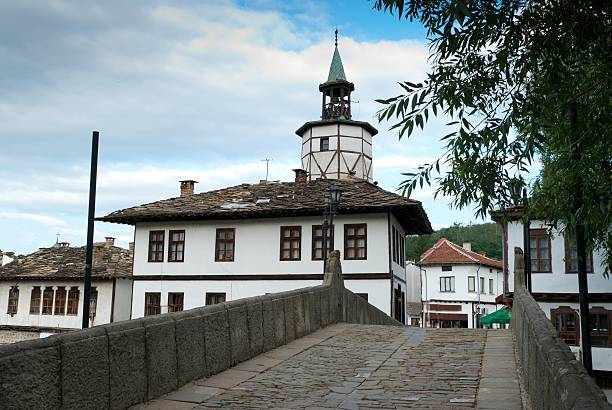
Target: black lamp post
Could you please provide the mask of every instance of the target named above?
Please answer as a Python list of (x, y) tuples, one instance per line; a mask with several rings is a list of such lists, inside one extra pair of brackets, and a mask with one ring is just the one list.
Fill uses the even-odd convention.
[(324, 213), (323, 234), (323, 248), (322, 253), (324, 264), (327, 259), (328, 253), (334, 250), (333, 214), (335, 214), (342, 195), (342, 189), (332, 186), (328, 189), (329, 195), (329, 205), (325, 209)]

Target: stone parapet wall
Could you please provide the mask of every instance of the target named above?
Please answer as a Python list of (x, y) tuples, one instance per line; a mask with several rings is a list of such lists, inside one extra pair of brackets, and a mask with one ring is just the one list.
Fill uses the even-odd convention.
[(589, 376), (581, 363), (577, 361), (567, 345), (560, 337), (537, 303), (523, 286), (517, 286), (515, 290), (512, 312), (512, 328), (522, 367), (524, 385), (533, 409), (612, 409), (603, 392)]
[(236, 300), (216, 305), (110, 324), (36, 340), (0, 346), (0, 409), (49, 409), (53, 408), (80, 409), (121, 409), (158, 397), (194, 380), (218, 373), (234, 365), (339, 321), (368, 324), (402, 325), (362, 299), (344, 288), (338, 266), (335, 272), (327, 273), (324, 285), (262, 296)]

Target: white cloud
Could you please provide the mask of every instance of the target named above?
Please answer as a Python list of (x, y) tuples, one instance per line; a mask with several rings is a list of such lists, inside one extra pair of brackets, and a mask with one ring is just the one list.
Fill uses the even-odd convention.
[(43, 215), (29, 213), (19, 212), (0, 211), (0, 218), (9, 219), (20, 220), (33, 221), (44, 225), (51, 226), (61, 226), (67, 224), (62, 220), (54, 217)]

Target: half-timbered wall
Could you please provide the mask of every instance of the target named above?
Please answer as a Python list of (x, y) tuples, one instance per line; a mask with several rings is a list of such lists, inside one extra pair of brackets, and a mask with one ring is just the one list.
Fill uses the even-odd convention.
[[(356, 124), (333, 123), (328, 125), (316, 125), (306, 129), (302, 135), (302, 168), (309, 172), (309, 179), (325, 178), (332, 179), (342, 179), (354, 177), (366, 180), (370, 182), (373, 180), (372, 157), (372, 135), (363, 127)], [(321, 141), (324, 137), (329, 140), (329, 148), (321, 151)]]

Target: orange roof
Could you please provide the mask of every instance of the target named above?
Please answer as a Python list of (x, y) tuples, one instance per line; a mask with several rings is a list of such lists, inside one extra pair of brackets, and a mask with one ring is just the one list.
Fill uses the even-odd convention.
[(475, 252), (467, 250), (445, 238), (441, 238), (432, 247), (422, 254), (418, 265), (451, 264), (480, 264), (491, 267), (502, 269), (502, 262), (498, 260), (490, 258)]

